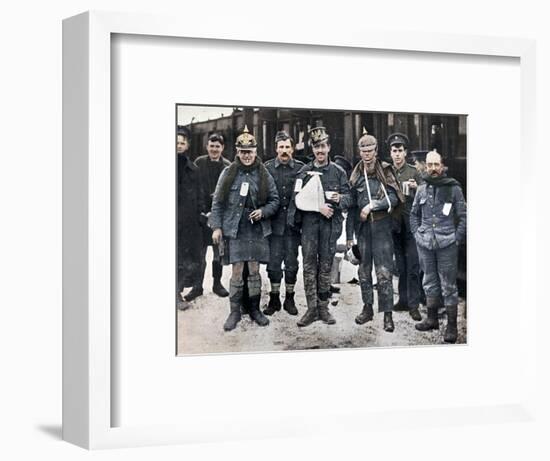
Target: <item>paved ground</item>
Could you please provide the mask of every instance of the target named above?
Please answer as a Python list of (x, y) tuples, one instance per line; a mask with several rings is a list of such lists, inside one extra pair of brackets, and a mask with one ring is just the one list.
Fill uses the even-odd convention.
[[(207, 267), (207, 274), (204, 286), (205, 294), (193, 301), (191, 309), (177, 313), (178, 355), (235, 352), (298, 350), (313, 349), (406, 346), (444, 344), (443, 339), (445, 319), (440, 321), (440, 331), (420, 332), (413, 327), (415, 323), (406, 312), (394, 312), (395, 331), (389, 334), (382, 329), (382, 314), (376, 314), (374, 320), (362, 326), (355, 324), (354, 319), (361, 309), (362, 305), (359, 286), (346, 283), (356, 275), (356, 267), (344, 261), (342, 266), (341, 279), (342, 283), (338, 285), (341, 289), (338, 304), (330, 309), (336, 320), (336, 325), (327, 325), (319, 321), (305, 328), (296, 327), (297, 321), (306, 309), (301, 272), (299, 272), (296, 288), (296, 302), (299, 312), (298, 316), (290, 316), (283, 310), (270, 317), (270, 324), (266, 327), (259, 327), (246, 315), (232, 332), (224, 332), (223, 325), (229, 312), (229, 298), (220, 298), (211, 292), (210, 267)], [(461, 299), (459, 305), (459, 334), (458, 343), (466, 343), (465, 301)], [(262, 305), (267, 303), (269, 284), (265, 271), (265, 266), (262, 266)], [(225, 266), (223, 281), (225, 288), (229, 287), (230, 268)], [(427, 312), (421, 307), (423, 318)], [(208, 262), (212, 257), (209, 249)], [(394, 288), (398, 279), (394, 278)]]

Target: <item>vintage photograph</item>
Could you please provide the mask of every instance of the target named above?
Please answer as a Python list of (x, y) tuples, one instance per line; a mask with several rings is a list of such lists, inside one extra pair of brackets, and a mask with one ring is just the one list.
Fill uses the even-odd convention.
[(466, 249), (467, 217), (467, 114), (405, 113), (298, 108), (205, 106), (177, 104), (175, 127), (176, 152), (177, 226), (176, 285), (176, 355), (457, 344), (467, 344), (467, 272)]

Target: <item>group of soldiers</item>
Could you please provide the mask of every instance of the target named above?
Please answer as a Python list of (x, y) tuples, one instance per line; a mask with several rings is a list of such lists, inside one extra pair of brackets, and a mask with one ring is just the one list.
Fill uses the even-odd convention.
[[(308, 132), (312, 160), (305, 164), (294, 157), (294, 140), (285, 132), (278, 132), (274, 140), (276, 156), (264, 164), (258, 156), (256, 139), (245, 127), (235, 142), (235, 160), (230, 162), (222, 156), (226, 143), (219, 133), (208, 137), (207, 154), (191, 162), (186, 155), (189, 145), (189, 132), (180, 129), (177, 136), (178, 170), (178, 254), (177, 305), (180, 310), (186, 310), (193, 299), (202, 295), (207, 245), (213, 245), (213, 292), (222, 297), (229, 296), (230, 312), (224, 324), (225, 332), (235, 329), (243, 314), (243, 308), (259, 326), (268, 326), (270, 317), (282, 309), (290, 315), (298, 315), (294, 294), (298, 270), (298, 250), (302, 247), (303, 277), (307, 309), (297, 323), (297, 327), (306, 327), (317, 320), (330, 325), (336, 322), (329, 310), (332, 266), (344, 225), (349, 259), (357, 265), (363, 305), (355, 320), (359, 326), (374, 319), (374, 288), (377, 292), (377, 310), (384, 314), (383, 327), (386, 332), (394, 332), (393, 310), (407, 310), (419, 331), (439, 329), (439, 308), (444, 307), (448, 317), (443, 341), (453, 343), (457, 341), (457, 315), (458, 293), (456, 281), (458, 246), (466, 240), (466, 206), (460, 183), (447, 176), (442, 155), (433, 149), (416, 168), (406, 162), (408, 140), (406, 134), (394, 133), (387, 140), (392, 160), (391, 165), (378, 159), (378, 140), (364, 129), (357, 143), (360, 160), (348, 172), (331, 159), (330, 137), (324, 127), (314, 127)], [(261, 289), (260, 264), (266, 264), (270, 284), (269, 301), (262, 311), (260, 307)], [(229, 292), (221, 284), (222, 264), (232, 267)], [(399, 301), (394, 305), (393, 273), (395, 261), (399, 274)], [(418, 307), (425, 295), (427, 316), (423, 321)], [(284, 277), (285, 295), (281, 305), (281, 285)], [(183, 296), (184, 287), (192, 288)], [(376, 286), (372, 276), (374, 266)]]

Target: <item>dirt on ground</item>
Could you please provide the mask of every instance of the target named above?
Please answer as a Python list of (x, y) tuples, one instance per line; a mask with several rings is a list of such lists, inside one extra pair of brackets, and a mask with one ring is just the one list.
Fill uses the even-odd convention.
[[(334, 285), (341, 289), (340, 294), (331, 299), (330, 310), (336, 321), (335, 325), (327, 325), (318, 320), (307, 327), (301, 328), (296, 325), (297, 320), (307, 311), (301, 271), (299, 272), (295, 298), (297, 307), (299, 312), (298, 316), (290, 316), (286, 311), (282, 310), (269, 317), (270, 324), (262, 328), (252, 321), (248, 315), (244, 315), (234, 331), (228, 332), (223, 331), (223, 325), (229, 313), (229, 298), (221, 298), (211, 292), (212, 281), (208, 266), (204, 286), (204, 294), (192, 302), (192, 308), (177, 313), (177, 335), (178, 355), (320, 349), (435, 345), (444, 344), (443, 337), (446, 321), (445, 315), (441, 318), (439, 331), (420, 332), (414, 328), (415, 322), (407, 312), (393, 312), (395, 331), (391, 333), (383, 331), (383, 314), (375, 313), (374, 320), (363, 325), (357, 325), (353, 319), (362, 309), (361, 295), (359, 285), (347, 283), (350, 279), (357, 278), (357, 267), (345, 261), (342, 266), (340, 279), (342, 283)], [(465, 301), (460, 299), (458, 310), (459, 334), (457, 344), (466, 344), (466, 334)], [(268, 300), (269, 281), (262, 265), (262, 311)], [(230, 268), (225, 267), (223, 281), (225, 287), (229, 289)], [(420, 309), (423, 319), (427, 314), (423, 305)], [(394, 290), (397, 294), (397, 278), (394, 277)], [(281, 297), (284, 300), (284, 282)], [(209, 250), (208, 261), (211, 261), (211, 254)], [(375, 310), (377, 305), (375, 292)]]

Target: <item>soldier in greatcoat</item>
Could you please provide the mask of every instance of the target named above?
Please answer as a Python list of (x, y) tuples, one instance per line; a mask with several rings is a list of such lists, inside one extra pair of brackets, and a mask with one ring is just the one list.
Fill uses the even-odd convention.
[(249, 301), (248, 310), (251, 318), (260, 326), (267, 326), (270, 322), (259, 309), (261, 290), (260, 263), (269, 263), (269, 245), (268, 238), (271, 233), (270, 219), (279, 208), (279, 198), (275, 182), (257, 155), (257, 145), (256, 140), (246, 127), (236, 141), (236, 156), (234, 162), (222, 172), (219, 178), (213, 198), (210, 226), (213, 230), (212, 239), (214, 244), (219, 245), (223, 242), (223, 252), (226, 259), (232, 266), (232, 274), (230, 282), (230, 313), (224, 325), (224, 330), (228, 331), (233, 330), (241, 319), (241, 312), (244, 285), (243, 272), (246, 263), (248, 267), (247, 285)]
[(428, 315), (424, 321), (414, 326), (420, 331), (439, 330), (438, 307), (442, 296), (447, 315), (447, 324), (443, 340), (448, 343), (456, 343), (458, 334), (457, 321), (458, 291), (456, 283), (458, 246), (466, 241), (466, 205), (460, 184), (455, 179), (446, 176), (441, 155), (434, 150), (428, 153), (426, 157), (427, 174), (424, 183), (418, 189), (412, 206), (410, 219), (411, 231), (415, 237), (421, 265), (424, 273), (423, 285), (426, 296)]
[(204, 207), (201, 202), (201, 196), (199, 192), (199, 186), (198, 169), (188, 157), (189, 141), (189, 131), (183, 127), (178, 129), (176, 149), (177, 153), (177, 266), (176, 301), (178, 310), (184, 310), (190, 307), (190, 302), (182, 297), (183, 288), (196, 286), (197, 280), (197, 275), (199, 271), (201, 255), (200, 250), (202, 243), (203, 231), (200, 222), (200, 214)]

